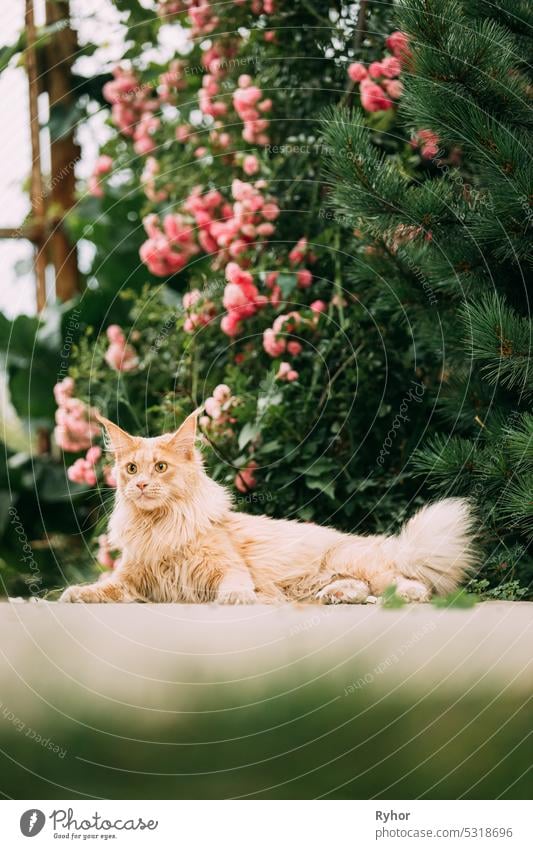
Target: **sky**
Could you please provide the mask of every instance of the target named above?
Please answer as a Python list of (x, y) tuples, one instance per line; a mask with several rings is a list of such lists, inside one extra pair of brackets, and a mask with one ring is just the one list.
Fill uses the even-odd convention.
[[(27, 182), (31, 166), (31, 153), (29, 128), (27, 79), (23, 68), (12, 64), (0, 77), (0, 101), (4, 126), (9, 129), (0, 135), (0, 227), (19, 227), (30, 209)], [(100, 46), (93, 56), (79, 58), (75, 71), (88, 76), (110, 68), (121, 56), (124, 45), (124, 28), (121, 24), (121, 16), (111, 0), (70, 0), (71, 13), (80, 44), (89, 42)], [(0, 240), (0, 311), (11, 317), (21, 313), (35, 314), (35, 281), (31, 267), (33, 252), (32, 246), (24, 240)], [(105, 125), (106, 113), (101, 111), (79, 129), (77, 139), (82, 149), (82, 159), (76, 169), (77, 176), (82, 180), (88, 176), (98, 152), (98, 148), (109, 132)], [(6, 45), (14, 43), (24, 23), (24, 0), (2, 0), (2, 29), (0, 44)], [(172, 58), (176, 50), (186, 52), (187, 46), (184, 30), (177, 24), (162, 26), (160, 33), (160, 46), (148, 57), (160, 62)], [(44, 128), (41, 132), (41, 151), (44, 171), (50, 168), (47, 161), (48, 135)], [(44, 23), (44, 0), (34, 0), (35, 16), (37, 25)], [(41, 95), (39, 105), (41, 123), (45, 123), (47, 116), (46, 95)], [(80, 264), (82, 268), (86, 258), (87, 246), (80, 245)], [(144, 6), (153, 6), (153, 0), (140, 0)], [(16, 264), (23, 273), (16, 274)]]
[[(0, 77), (0, 100), (4, 124), (9, 130), (0, 135), (0, 227), (19, 227), (29, 211), (28, 180), (31, 167), (31, 153), (28, 104), (28, 86), (25, 71), (15, 60)], [(103, 45), (93, 60), (80, 59), (79, 64), (80, 72), (91, 74), (120, 56), (123, 44), (120, 17), (110, 0), (71, 0), (71, 10), (80, 28), (80, 39)], [(19, 313), (34, 314), (36, 310), (35, 299), (35, 280), (32, 269), (33, 248), (27, 241), (19, 240), (0, 240), (0, 311), (12, 318)], [(101, 113), (92, 119), (90, 126), (83, 127), (77, 135), (82, 147), (82, 161), (77, 169), (78, 178), (87, 177), (98, 151), (98, 146), (106, 136), (105, 113)], [(3, 0), (1, 44), (7, 45), (15, 42), (24, 22), (24, 0)], [(44, 172), (49, 171), (48, 134), (44, 128), (41, 132), (41, 154)], [(34, 0), (36, 24), (44, 23), (44, 0)], [(47, 98), (41, 94), (39, 101), (39, 112), (41, 123), (45, 123), (47, 118)]]
[[(27, 88), (24, 70), (10, 67), (0, 77), (0, 101), (2, 109), (4, 131), (0, 136), (0, 227), (18, 227), (29, 210), (29, 201), (21, 186), (30, 169), (30, 144), (27, 108)], [(33, 313), (35, 309), (34, 280), (31, 271), (18, 279), (13, 269), (16, 262), (30, 262), (33, 254), (31, 246), (22, 240), (0, 240), (0, 310), (10, 316), (23, 312)], [(24, 10), (24, 0), (4, 0), (2, 11), (2, 44), (14, 43), (23, 24)]]

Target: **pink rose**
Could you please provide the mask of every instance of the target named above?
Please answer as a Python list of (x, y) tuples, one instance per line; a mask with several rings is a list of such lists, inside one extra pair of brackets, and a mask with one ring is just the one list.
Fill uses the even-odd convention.
[(381, 61), (381, 69), (383, 77), (391, 78), (398, 77), (401, 72), (401, 64), (398, 58), (394, 56), (390, 57), (387, 57)]
[(365, 67), (362, 63), (358, 62), (354, 62), (349, 65), (347, 73), (349, 78), (354, 82), (360, 82), (367, 77), (368, 73)]
[(266, 237), (271, 236), (275, 231), (274, 225), (269, 222), (263, 222), (257, 226), (256, 230), (258, 235)]
[(102, 449), (98, 446), (92, 446), (87, 452), (86, 457), (86, 461), (94, 465), (100, 458), (102, 454)]
[(393, 102), (379, 85), (368, 80), (363, 80), (360, 87), (361, 104), (366, 111), (373, 112), (390, 109), (393, 105)]
[(229, 262), (225, 269), (225, 276), (229, 283), (241, 286), (249, 285), (253, 283), (253, 278), (250, 272), (244, 270), (235, 262)]
[(286, 350), (286, 343), (284, 339), (278, 340), (276, 332), (273, 328), (267, 328), (263, 334), (263, 345), (264, 349), (271, 357), (275, 358), (281, 355)]
[(234, 482), (236, 488), (242, 493), (246, 493), (257, 485), (257, 481), (254, 474), (258, 464), (251, 460), (244, 469), (242, 469), (236, 474)]
[(257, 159), (254, 155), (248, 155), (244, 157), (243, 165), (243, 169), (246, 174), (250, 176), (256, 174), (259, 170), (259, 163)]
[(221, 329), (224, 333), (230, 337), (234, 337), (239, 334), (240, 328), (240, 321), (238, 316), (235, 312), (231, 312), (222, 317), (221, 324)]
[(409, 48), (409, 42), (407, 34), (401, 31), (395, 31), (389, 35), (385, 41), (387, 48), (399, 59), (404, 63), (412, 56), (412, 54)]
[(258, 87), (254, 86), (249, 86), (249, 87), (237, 89), (233, 94), (233, 101), (237, 111), (252, 107), (261, 99), (262, 93)]
[(382, 81), (382, 85), (385, 90), (390, 97), (394, 99), (398, 99), (403, 95), (404, 87), (401, 81), (397, 79), (386, 79)]
[(218, 401), (213, 397), (208, 397), (205, 402), (205, 409), (207, 414), (213, 419), (218, 419), (221, 415), (221, 407)]
[(289, 260), (292, 265), (298, 264), (304, 261), (308, 246), (308, 241), (306, 237), (301, 237), (289, 253)]
[(107, 328), (106, 333), (108, 340), (112, 343), (124, 343), (125, 339), (123, 332), (120, 326), (115, 324), (116, 325), (111, 325)]
[(201, 292), (197, 288), (183, 294), (182, 302), (185, 309), (189, 309), (195, 305), (201, 298)]
[(113, 165), (113, 161), (111, 157), (107, 155), (100, 155), (96, 161), (93, 172), (94, 176), (99, 176), (107, 173), (111, 170)]
[(312, 281), (312, 276), (311, 272), (307, 269), (303, 269), (297, 272), (297, 283), (300, 288), (307, 288), (311, 285)]
[(279, 206), (275, 202), (270, 201), (263, 205), (262, 211), (263, 217), (270, 221), (275, 220), (278, 216), (280, 212)]
[(222, 404), (226, 402), (231, 396), (231, 391), (229, 387), (225, 384), (218, 384), (213, 391), (213, 397), (218, 403)]
[(375, 78), (377, 78), (383, 75), (383, 71), (381, 62), (375, 61), (370, 64), (368, 70), (369, 75)]

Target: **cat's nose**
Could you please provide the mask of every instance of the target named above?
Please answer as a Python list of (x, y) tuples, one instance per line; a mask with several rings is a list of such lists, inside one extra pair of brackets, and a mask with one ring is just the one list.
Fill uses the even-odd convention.
[(136, 485), (140, 490), (142, 493), (144, 490), (148, 485), (147, 483), (138, 482)]

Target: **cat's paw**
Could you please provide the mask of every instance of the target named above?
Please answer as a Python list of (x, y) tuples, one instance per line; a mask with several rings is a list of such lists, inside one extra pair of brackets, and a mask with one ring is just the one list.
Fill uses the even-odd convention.
[(320, 590), (316, 595), (316, 600), (324, 604), (356, 604), (366, 602), (370, 592), (369, 586), (366, 582), (355, 579), (339, 579), (329, 584)]
[(396, 584), (396, 594), (405, 601), (410, 602), (429, 602), (432, 594), (430, 589), (420, 581), (408, 579), (399, 579)]
[(221, 588), (217, 595), (216, 601), (221, 604), (235, 605), (244, 604), (252, 604), (257, 603), (257, 597), (253, 589), (243, 588), (234, 588), (228, 587), (226, 588)]
[(64, 591), (59, 599), (59, 602), (64, 603), (96, 603), (100, 600), (99, 595), (92, 585), (76, 585), (69, 587)]

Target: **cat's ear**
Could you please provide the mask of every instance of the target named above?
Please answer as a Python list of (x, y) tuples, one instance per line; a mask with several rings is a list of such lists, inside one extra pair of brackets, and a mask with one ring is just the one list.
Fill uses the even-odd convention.
[(202, 411), (203, 407), (199, 407), (185, 419), (176, 432), (167, 436), (163, 437), (166, 446), (172, 450), (178, 452), (188, 460), (192, 460), (194, 456), (194, 451), (196, 439), (197, 423), (198, 416)]
[(124, 453), (136, 447), (137, 439), (129, 434), (118, 426), (96, 412), (95, 417), (105, 429), (106, 433), (106, 444), (109, 449), (116, 453)]

